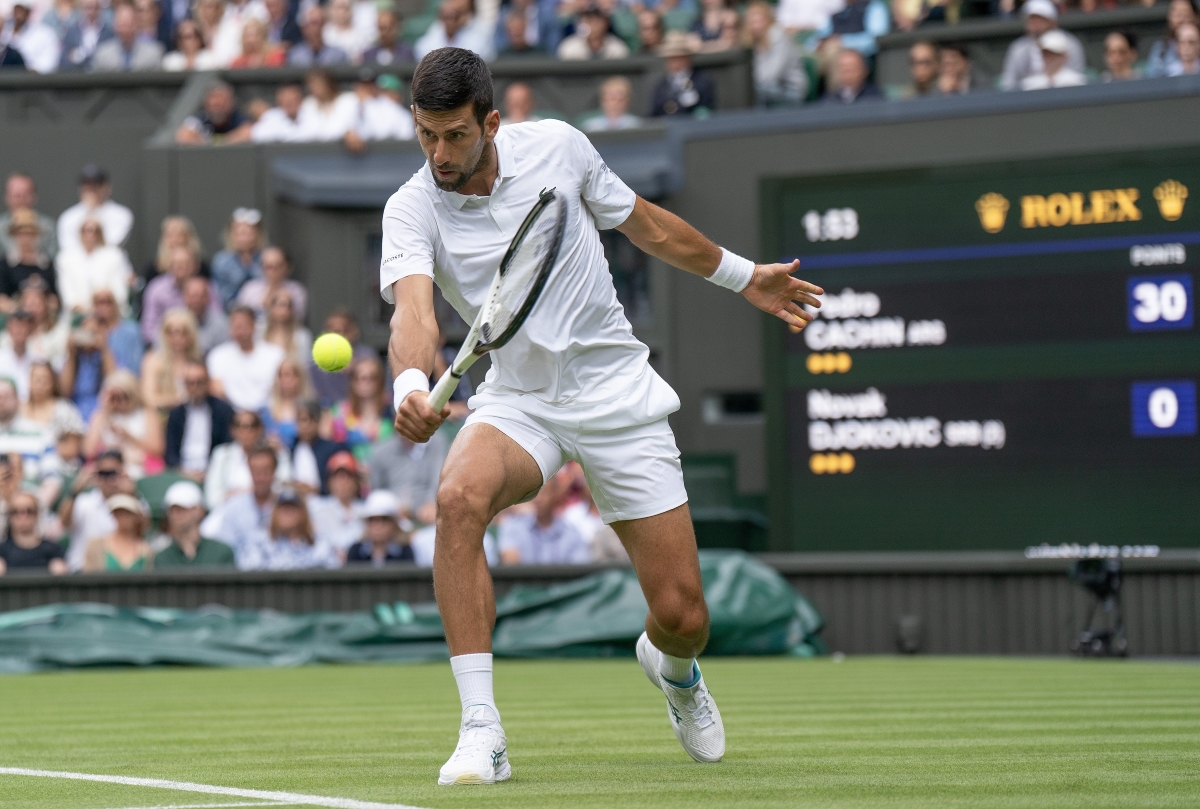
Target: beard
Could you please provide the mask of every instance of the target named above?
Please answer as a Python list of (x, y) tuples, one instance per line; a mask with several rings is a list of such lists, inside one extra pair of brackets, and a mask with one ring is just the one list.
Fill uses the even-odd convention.
[(435, 184), (441, 190), (447, 192), (456, 192), (463, 188), (481, 168), (487, 168), (484, 164), (484, 158), (486, 154), (486, 139), (481, 137), (478, 149), (469, 159), (469, 165), (458, 171), (448, 180), (441, 180), (438, 176), (436, 167), (431, 164), (431, 171)]

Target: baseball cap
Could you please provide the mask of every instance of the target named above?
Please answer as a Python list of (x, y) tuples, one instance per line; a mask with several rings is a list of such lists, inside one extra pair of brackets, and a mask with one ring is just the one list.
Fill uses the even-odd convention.
[(396, 76), (392, 74), (381, 74), (376, 81), (376, 86), (382, 90), (397, 93), (401, 92), (403, 86), (401, 80)]
[(360, 83), (365, 83), (369, 84), (375, 82), (377, 78), (377, 74), (375, 70), (368, 66), (362, 66), (357, 73), (356, 80)]
[(171, 507), (176, 506), (184, 508), (194, 508), (203, 505), (203, 495), (198, 485), (189, 481), (178, 481), (170, 486), (165, 493), (163, 502), (165, 507)]
[(1050, 0), (1026, 0), (1021, 9), (1021, 13), (1023, 17), (1034, 15), (1057, 21), (1058, 15), (1058, 9), (1055, 3)]
[(142, 502), (137, 498), (127, 494), (115, 494), (106, 501), (109, 511), (114, 513), (119, 510), (125, 510), (140, 515), (145, 516), (147, 512)]
[(109, 178), (106, 171), (98, 165), (93, 163), (90, 163), (85, 165), (81, 171), (79, 179), (80, 184), (106, 184)]
[(1053, 29), (1042, 34), (1038, 41), (1039, 48), (1043, 50), (1058, 54), (1065, 54), (1069, 52), (1070, 43), (1066, 34), (1062, 31), (1057, 29)]
[(384, 489), (374, 491), (368, 496), (361, 509), (361, 516), (365, 519), (376, 517), (387, 517), (394, 520), (398, 519), (399, 501), (391, 491)]
[(239, 207), (234, 210), (232, 217), (233, 221), (241, 224), (258, 225), (262, 220), (262, 214), (258, 209), (245, 207)]
[(21, 208), (12, 212), (8, 230), (10, 235), (14, 235), (23, 229), (29, 229), (34, 231), (40, 233), (41, 227), (37, 214), (34, 210), (27, 208)]
[(344, 450), (335, 453), (328, 461), (326, 467), (327, 472), (331, 474), (336, 471), (343, 470), (355, 475), (359, 474), (358, 465), (353, 455), (349, 452)]

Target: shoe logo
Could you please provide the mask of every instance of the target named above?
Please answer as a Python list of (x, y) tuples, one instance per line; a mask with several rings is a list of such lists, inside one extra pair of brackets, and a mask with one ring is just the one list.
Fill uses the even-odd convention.
[(668, 705), (674, 722), (676, 724), (681, 724), (683, 720), (677, 709), (674, 704), (668, 701)]
[(505, 754), (506, 748), (497, 751), (493, 751), (492, 756), (492, 763), (493, 767), (497, 767), (501, 759)]

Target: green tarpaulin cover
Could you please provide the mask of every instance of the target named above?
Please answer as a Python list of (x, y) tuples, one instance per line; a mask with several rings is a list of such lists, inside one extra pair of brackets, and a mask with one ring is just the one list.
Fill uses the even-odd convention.
[[(220, 607), (191, 610), (115, 607), (99, 604), (62, 604), (0, 614), (0, 671), (19, 672), (53, 668), (124, 665), (292, 666), (320, 662), (394, 662), (445, 659), (448, 653), (435, 604), (378, 604), (373, 612), (285, 614), (272, 611), (231, 610)], [(550, 587), (517, 587), (498, 601), (494, 651), (498, 656), (631, 656), (648, 609), (632, 570), (611, 570)], [(707, 655), (817, 654), (824, 650), (817, 635), (823, 625), (821, 615), (773, 569), (739, 552), (702, 551), (699, 559), (713, 627)]]

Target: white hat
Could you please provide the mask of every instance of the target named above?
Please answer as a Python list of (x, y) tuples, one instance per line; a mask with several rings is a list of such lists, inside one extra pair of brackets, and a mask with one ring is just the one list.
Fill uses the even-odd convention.
[(1057, 21), (1058, 15), (1058, 9), (1055, 3), (1050, 0), (1026, 0), (1021, 9), (1021, 13), (1023, 17), (1034, 15)]
[(191, 481), (178, 481), (169, 487), (165, 493), (163, 502), (165, 507), (177, 506), (184, 508), (193, 508), (203, 505), (203, 495), (199, 486)]
[(1038, 41), (1039, 48), (1043, 50), (1058, 54), (1068, 54), (1070, 47), (1070, 42), (1068, 36), (1062, 31), (1058, 29), (1053, 29), (1042, 34)]
[(387, 517), (395, 520), (399, 520), (399, 501), (391, 491), (384, 489), (374, 491), (368, 496), (361, 509), (361, 514), (364, 519), (368, 519), (372, 517)]
[(114, 513), (119, 510), (123, 510), (146, 517), (148, 512), (145, 506), (139, 498), (126, 494), (116, 494), (106, 500), (106, 504), (110, 512)]

